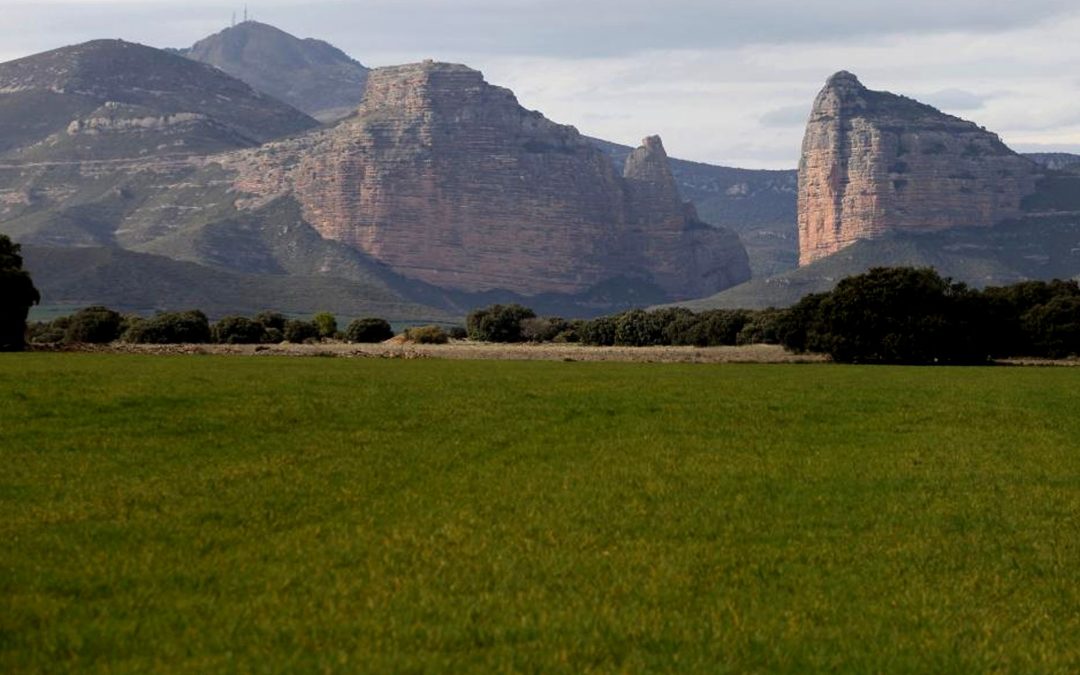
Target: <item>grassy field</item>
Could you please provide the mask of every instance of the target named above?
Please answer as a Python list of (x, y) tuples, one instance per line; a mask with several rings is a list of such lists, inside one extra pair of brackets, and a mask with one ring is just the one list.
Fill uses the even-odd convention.
[(1080, 668), (1080, 369), (900, 369), (801, 365), (675, 365), (28, 354), (0, 356), (0, 672), (704, 672), (1077, 672)]

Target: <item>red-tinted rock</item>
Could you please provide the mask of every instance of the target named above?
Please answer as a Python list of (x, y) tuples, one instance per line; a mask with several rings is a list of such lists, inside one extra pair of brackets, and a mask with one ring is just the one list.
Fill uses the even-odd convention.
[(841, 72), (831, 77), (816, 99), (807, 126), (800, 166), (798, 216), (801, 265), (831, 254), (860, 239), (879, 237), (893, 231), (932, 231), (965, 226), (987, 226), (1020, 215), (1021, 200), (1034, 191), (1037, 167), (1005, 146), (997, 136), (980, 127), (902, 96), (868, 90), (851, 73)]
[(473, 292), (502, 289), (524, 294), (581, 292), (601, 282), (621, 277), (650, 279), (674, 299), (711, 293), (750, 277), (745, 250), (734, 234), (699, 223), (681, 202), (660, 139), (651, 137), (627, 162), (625, 178), (618, 175), (609, 159), (571, 127), (560, 125), (520, 106), (510, 91), (487, 84), (479, 72), (461, 66), (429, 62), (372, 71), (358, 115), (332, 128), (235, 156), (225, 163), (240, 170), (236, 188), (253, 196), (253, 204), (279, 194), (293, 194), (303, 206), (305, 217), (325, 237), (353, 246), (403, 275), (446, 288)]

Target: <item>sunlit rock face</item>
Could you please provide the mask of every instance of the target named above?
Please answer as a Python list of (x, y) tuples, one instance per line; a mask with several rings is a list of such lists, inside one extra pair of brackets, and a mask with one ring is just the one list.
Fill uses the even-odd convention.
[(838, 251), (860, 239), (876, 238), (893, 231), (929, 231), (968, 226), (987, 226), (1019, 215), (1022, 199), (1035, 190), (1037, 165), (1009, 149), (996, 135), (968, 121), (953, 117), (909, 98), (866, 89), (853, 74), (841, 71), (830, 78), (816, 99), (808, 121), (799, 170), (798, 222), (801, 266)]

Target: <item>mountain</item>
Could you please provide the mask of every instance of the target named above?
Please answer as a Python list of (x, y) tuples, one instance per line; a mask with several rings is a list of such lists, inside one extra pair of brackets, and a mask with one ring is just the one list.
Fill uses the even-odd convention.
[(879, 237), (896, 231), (931, 231), (964, 226), (989, 225), (1019, 216), (1023, 199), (1034, 192), (1039, 168), (1004, 145), (997, 136), (974, 124), (945, 114), (929, 106), (901, 96), (867, 89), (849, 72), (833, 74), (815, 101), (807, 125), (800, 164), (798, 217), (801, 265), (808, 264), (862, 239)]
[(854, 76), (843, 71), (832, 77), (818, 96), (809, 118), (799, 179), (799, 231), (802, 267), (755, 280), (709, 297), (680, 304), (697, 309), (746, 307), (789, 306), (808, 293), (828, 291), (841, 279), (876, 266), (904, 265), (935, 268), (942, 274), (978, 287), (1007, 284), (1029, 279), (1072, 278), (1080, 274), (1080, 174), (1066, 155), (1023, 157), (1011, 151), (991, 132), (905, 97), (865, 89)]
[(651, 138), (631, 156), (621, 177), (606, 156), (571, 127), (560, 125), (520, 106), (511, 91), (488, 84), (480, 73), (464, 66), (430, 62), (373, 70), (359, 114), (331, 128), (228, 157), (222, 165), (238, 174), (235, 190), (250, 195), (253, 206), (286, 193), (300, 202), (307, 221), (324, 237), (353, 247), (406, 277), (451, 290), (478, 293), (501, 289), (526, 296), (544, 293), (579, 294), (619, 276), (645, 281), (672, 298), (692, 296), (707, 287), (724, 288), (750, 277), (745, 251), (732, 231), (703, 224), (681, 201), (660, 140)]
[(1024, 156), (1030, 159), (1039, 165), (1047, 169), (1058, 171), (1080, 171), (1080, 155), (1065, 153), (1025, 153)]
[(193, 60), (211, 65), (263, 92), (289, 104), (323, 122), (332, 122), (352, 114), (362, 99), (369, 70), (332, 45), (316, 39), (300, 39), (269, 25), (252, 21), (245, 21), (199, 41), (191, 47), (175, 51)]
[(110, 160), (120, 158), (196, 155), (254, 146), (274, 138), (310, 129), (319, 123), (303, 113), (265, 95), (211, 67), (152, 48), (117, 40), (96, 40), (0, 64), (0, 159), (31, 161)]
[[(682, 198), (694, 204), (701, 219), (712, 224), (729, 228), (738, 234), (746, 247), (754, 277), (769, 276), (798, 266), (798, 250), (796, 219), (797, 172), (793, 170), (750, 170), (713, 165), (672, 158), (669, 165)], [(622, 167), (635, 148), (591, 137), (590, 141), (609, 155), (617, 167)]]
[[(83, 154), (57, 146), (45, 157), (21, 151), (0, 163), (0, 230), (65, 262), (41, 267), (50, 276), (64, 268), (96, 270), (104, 250), (123, 250), (109, 258), (109, 279), (133, 279), (163, 260), (194, 264), (176, 270), (217, 270), (207, 277), (250, 288), (281, 288), (291, 278), (310, 289), (313, 278), (362, 291), (374, 311), (392, 297), (411, 314), (463, 313), (483, 301), (523, 301), (551, 312), (579, 315), (712, 293), (750, 278), (746, 253), (735, 232), (705, 224), (680, 197), (661, 140), (649, 137), (618, 172), (609, 158), (574, 130), (521, 107), (511, 92), (485, 83), (481, 74), (465, 67), (430, 62), (374, 71), (358, 113), (330, 128), (314, 128), (253, 147), (201, 153), (161, 147), (171, 127), (152, 124), (138, 125), (139, 144), (112, 144)], [(103, 73), (80, 84), (78, 93), (108, 91), (97, 98), (128, 106), (178, 101), (174, 107), (198, 110), (223, 128), (235, 121), (209, 108), (224, 82), (247, 93), (253, 120), (284, 109), (310, 128), (315, 122), (272, 98), (258, 95), (220, 70), (151, 49), (142, 60), (164, 64), (168, 76), (132, 90), (157, 90), (144, 101), (112, 101), (128, 91), (113, 81), (135, 82), (132, 73)], [(121, 306), (146, 305), (145, 288), (169, 288), (149, 280), (138, 294), (129, 283), (108, 297)], [(103, 287), (89, 282), (55, 286), (44, 279), (41, 286), (70, 302), (73, 289)], [(185, 89), (172, 86), (175, 72), (202, 74)], [(216, 306), (209, 284), (186, 284)], [(138, 71), (143, 66), (117, 60), (116, 66)], [(82, 126), (57, 115), (65, 129)], [(315, 300), (314, 293), (285, 295)], [(126, 53), (126, 42), (109, 45)], [(313, 303), (308, 310), (335, 308)], [(323, 293), (328, 302), (341, 294)]]

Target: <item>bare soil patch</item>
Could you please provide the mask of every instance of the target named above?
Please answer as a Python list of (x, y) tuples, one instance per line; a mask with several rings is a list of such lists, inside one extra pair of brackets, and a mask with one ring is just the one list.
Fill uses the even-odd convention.
[[(357, 344), (338, 343), (254, 345), (150, 345), (119, 343), (107, 345), (81, 345), (56, 348), (61, 351), (176, 355), (199, 354), (250, 356), (278, 356), (411, 359), (426, 358), (460, 360), (518, 360), (686, 363), (819, 363), (828, 361), (827, 357), (813, 354), (793, 354), (776, 345), (758, 345), (698, 348), (694, 347), (599, 347), (570, 344), (497, 344), (454, 341), (445, 345), (422, 345), (405, 343)], [(43, 352), (51, 349), (34, 347)]]

